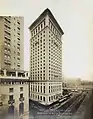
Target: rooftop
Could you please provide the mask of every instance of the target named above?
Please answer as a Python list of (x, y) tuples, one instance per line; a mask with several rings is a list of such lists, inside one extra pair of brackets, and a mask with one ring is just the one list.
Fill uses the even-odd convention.
[(64, 33), (60, 26), (54, 17), (50, 10), (48, 8), (46, 9), (45, 9), (43, 13), (30, 25), (29, 29), (31, 29), (35, 26), (34, 25), (38, 23), (38, 21), (42, 19), (42, 17), (44, 17), (48, 14), (52, 19), (55, 23), (56, 25), (59, 29), (63, 36)]
[(17, 79), (15, 78), (20, 79), (28, 79), (29, 78), (28, 71), (21, 70), (7, 69), (0, 69), (0, 78), (5, 79)]

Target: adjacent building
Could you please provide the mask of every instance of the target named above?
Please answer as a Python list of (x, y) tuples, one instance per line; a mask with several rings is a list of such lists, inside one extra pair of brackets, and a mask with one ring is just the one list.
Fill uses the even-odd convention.
[(24, 42), (24, 21), (23, 17), (4, 16), (0, 16), (0, 68), (13, 69), (18, 69), (23, 70), (24, 68), (24, 46), (23, 48)]
[[(18, 116), (15, 118), (17, 118), (21, 115), (25, 113), (29, 112), (29, 98), (28, 89), (29, 91), (28, 83), (29, 85), (28, 73), (27, 71), (15, 70), (7, 70), (5, 69), (3, 70), (4, 69), (0, 70), (0, 106), (3, 110), (4, 113), (8, 111), (8, 115), (5, 116), (11, 115), (14, 116)], [(1, 118), (1, 114), (0, 116)], [(25, 117), (24, 119), (26, 119)]]
[[(0, 108), (4, 110), (2, 112), (9, 114), (5, 116), (11, 116), (9, 115), (16, 116), (15, 118), (17, 118), (25, 113), (28, 113), (29, 109), (29, 85), (28, 72), (26, 71), (24, 71), (24, 19), (23, 17), (7, 16), (0, 16)], [(28, 119), (27, 115), (25, 115), (23, 119)], [(1, 109), (0, 111), (1, 113)], [(1, 118), (1, 114), (0, 116)]]
[(77, 90), (81, 89), (81, 79), (79, 78), (64, 78), (63, 83), (63, 87), (64, 89)]
[(62, 40), (61, 38), (64, 33), (63, 31), (54, 17), (49, 9), (46, 9), (31, 25), (29, 28), (31, 34), (30, 45), (30, 83), (31, 81), (30, 88), (30, 98), (31, 100), (35, 100), (43, 104), (47, 105), (53, 102), (59, 98), (62, 94)]

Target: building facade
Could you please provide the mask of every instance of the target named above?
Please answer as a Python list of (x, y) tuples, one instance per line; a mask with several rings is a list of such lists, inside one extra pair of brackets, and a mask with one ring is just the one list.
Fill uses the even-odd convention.
[[(9, 70), (3, 69), (5, 70), (0, 70), (0, 105), (1, 103), (0, 108), (1, 106), (4, 110), (3, 109), (4, 113), (8, 111), (9, 112), (8, 115), (5, 116), (7, 116), (12, 115), (16, 117), (16, 116), (18, 117), (23, 114), (29, 112), (29, 92), (28, 94), (29, 86), (28, 88), (29, 81), (28, 76), (28, 72), (19, 70)], [(0, 116), (1, 118), (1, 114)]]
[(24, 42), (24, 18), (22, 17), (4, 16), (0, 16), (0, 68), (13, 69), (18, 69), (23, 70), (24, 68), (24, 46), (23, 48)]
[(30, 82), (31, 80), (30, 89), (30, 99), (35, 100), (43, 104), (47, 105), (53, 102), (59, 98), (62, 94), (62, 42), (61, 38), (64, 33), (63, 32), (61, 28), (57, 22), (49, 9), (46, 9), (36, 20), (34, 23), (32, 23), (30, 27), (29, 27), (31, 35), (30, 44)]
[[(23, 119), (28, 119), (29, 114), (28, 116), (27, 114), (25, 115), (24, 114), (29, 112), (29, 85), (28, 72), (24, 71), (24, 19), (23, 17), (7, 16), (0, 16), (0, 107), (2, 110), (3, 108), (2, 113), (5, 113), (6, 111), (6, 116), (9, 116), (11, 115), (18, 119), (21, 115), (24, 115), (24, 116)], [(8, 118), (12, 119), (10, 117)], [(0, 111), (1, 113), (1, 109)], [(0, 116), (1, 118), (1, 114)]]

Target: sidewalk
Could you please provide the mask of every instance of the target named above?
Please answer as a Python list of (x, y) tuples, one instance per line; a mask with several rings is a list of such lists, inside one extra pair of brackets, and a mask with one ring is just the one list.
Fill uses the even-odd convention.
[(84, 117), (84, 119), (93, 119), (93, 89), (92, 92), (91, 96), (89, 100), (89, 102), (86, 109)]

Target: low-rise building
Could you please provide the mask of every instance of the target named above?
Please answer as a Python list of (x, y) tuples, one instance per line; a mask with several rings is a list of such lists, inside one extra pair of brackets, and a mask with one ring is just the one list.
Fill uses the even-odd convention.
[(76, 90), (80, 88), (81, 86), (81, 80), (80, 79), (72, 78), (73, 79), (69, 78), (65, 78), (67, 79), (64, 79), (63, 84), (63, 88), (66, 89)]
[[(13, 117), (15, 114), (15, 116), (19, 116), (25, 113), (29, 112), (29, 84), (28, 86), (29, 82), (28, 73), (27, 71), (16, 70), (12, 70), (0, 69), (0, 106), (3, 110), (4, 113), (4, 111), (9, 113), (6, 114), (11, 115), (12, 113)], [(29, 119), (25, 117), (24, 119)]]

